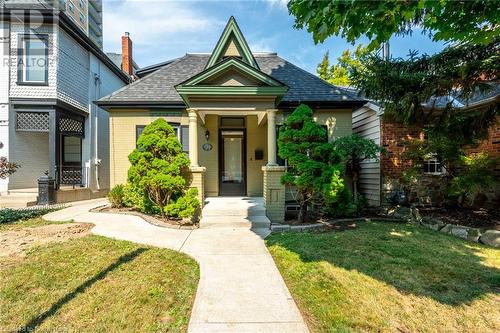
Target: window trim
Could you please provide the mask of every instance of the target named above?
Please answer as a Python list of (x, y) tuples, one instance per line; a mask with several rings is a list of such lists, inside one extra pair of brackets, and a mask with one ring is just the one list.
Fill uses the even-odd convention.
[[(444, 175), (448, 172), (447, 171), (445, 167), (441, 162), (438, 157), (437, 154), (432, 154), (430, 155), (425, 157), (423, 163), (422, 169), (423, 174), (428, 175), (436, 175), (436, 176), (440, 175)], [(434, 163), (436, 170), (437, 170), (439, 165), (441, 170), (439, 171), (429, 172), (431, 171), (425, 171), (425, 167), (426, 163)]]
[[(18, 57), (17, 70), (18, 72), (16, 85), (42, 86), (48, 86), (48, 71), (49, 63), (48, 59), (49, 43), (49, 38), (48, 34), (18, 34)], [(43, 41), (45, 44), (45, 54), (44, 54), (46, 66), (45, 67), (44, 77), (44, 81), (26, 81), (25, 78), (26, 68), (25, 64), (26, 50), (26, 40), (34, 40)]]
[[(167, 122), (172, 128), (177, 129), (177, 138), (181, 144), (182, 146), (182, 133), (181, 135), (182, 128), (181, 124), (176, 122)], [(142, 128), (141, 135), (142, 133), (142, 132), (147, 125), (136, 125), (136, 129), (135, 133), (136, 139), (135, 137), (136, 148), (137, 146), (137, 142), (139, 138), (138, 132), (140, 128)]]

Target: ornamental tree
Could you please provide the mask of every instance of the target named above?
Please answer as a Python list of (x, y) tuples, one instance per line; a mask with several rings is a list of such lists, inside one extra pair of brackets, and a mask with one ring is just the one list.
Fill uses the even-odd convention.
[(168, 211), (164, 208), (173, 202), (172, 201), (183, 195), (189, 186), (189, 160), (183, 152), (182, 147), (173, 129), (165, 120), (160, 118), (145, 127), (143, 132), (137, 142), (137, 148), (129, 155), (129, 159), (131, 166), (128, 172), (128, 180), (132, 185), (144, 190), (150, 200), (160, 207), (160, 213), (164, 219), (166, 211), (168, 216)]
[(6, 157), (0, 157), (0, 179), (4, 179), (15, 173), (20, 166), (18, 164), (11, 162), (10, 163)]
[(367, 159), (377, 159), (379, 154), (383, 149), (372, 140), (363, 138), (356, 134), (351, 134), (351, 135), (338, 138), (333, 143), (334, 150), (339, 154), (345, 166), (346, 174), (352, 179), (353, 185), (354, 196), (356, 199), (358, 192), (357, 184), (361, 168), (361, 162)]
[(289, 167), (287, 171), (281, 178), (282, 183), (287, 185), (294, 186), (298, 192), (298, 201), (300, 205), (298, 220), (301, 223), (305, 221), (308, 203), (312, 200), (324, 190), (324, 186), (330, 182), (332, 170), (329, 164), (333, 152), (332, 145), (327, 142), (327, 134), (325, 128), (313, 121), (313, 112), (307, 105), (301, 104), (294, 111), (286, 120), (285, 124), (280, 128), (278, 140), (279, 156), (284, 159), (287, 159)]

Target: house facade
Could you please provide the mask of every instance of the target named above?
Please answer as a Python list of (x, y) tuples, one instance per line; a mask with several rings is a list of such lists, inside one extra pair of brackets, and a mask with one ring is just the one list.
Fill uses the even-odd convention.
[[(402, 179), (404, 172), (411, 166), (411, 162), (405, 159), (404, 153), (406, 148), (404, 142), (409, 139), (425, 140), (424, 132), (420, 126), (407, 126), (403, 124), (389, 121), (383, 118), (384, 110), (378, 103), (368, 102), (362, 107), (354, 111), (352, 120), (353, 132), (382, 146), (387, 151), (377, 160), (363, 160), (358, 183), (358, 188), (372, 206), (376, 206), (389, 204), (392, 197), (403, 192), (404, 185)], [(455, 166), (445, 166), (441, 164), (437, 156), (432, 156), (424, 162), (422, 173), (419, 177), (418, 183), (413, 186), (409, 200), (421, 204), (441, 205), (445, 200), (448, 182), (444, 181), (452, 172), (456, 174), (460, 172)], [(434, 101), (434, 107), (439, 108), (449, 103), (462, 112), (471, 112), (488, 108), (498, 108), (500, 104), (500, 85), (492, 84), (491, 89), (484, 92), (476, 92), (468, 101), (458, 97), (442, 97)], [(500, 117), (497, 116), (495, 122), (490, 126), (488, 138), (482, 141), (477, 146), (465, 148), (465, 154), (483, 152), (492, 157), (500, 158)], [(500, 198), (500, 191), (497, 189), (488, 195), (487, 206), (498, 206)], [(495, 174), (500, 177), (500, 164), (496, 164)]]
[(58, 201), (70, 201), (96, 195), (103, 196), (109, 187), (109, 152), (108, 113), (96, 106), (94, 101), (126, 85), (130, 80), (129, 76), (119, 69), (79, 27), (62, 12), (35, 4), (8, 2), (3, 4), (1, 11), (0, 36), (2, 43), (0, 74), (0, 155), (21, 166), (16, 173), (4, 180), (0, 180), (0, 192), (36, 188), (38, 178), (46, 174), (55, 180), (57, 189), (72, 188), (80, 190), (81, 197), (75, 192), (58, 193)]
[(201, 200), (206, 196), (251, 196), (264, 197), (268, 216), (272, 221), (283, 220), (285, 202), (290, 196), (279, 180), (285, 169), (284, 162), (277, 157), (277, 130), (287, 116), (301, 103), (309, 105), (314, 111), (314, 116), (317, 122), (327, 127), (330, 140), (351, 133), (352, 111), (363, 105), (364, 101), (348, 91), (330, 84), (283, 59), (274, 53), (255, 53), (251, 51), (235, 20), (231, 17), (213, 51), (207, 54), (191, 54), (137, 71), (139, 80), (99, 100), (97, 104), (109, 111), (110, 123), (110, 176), (111, 186), (127, 182), (128, 156), (136, 146), (137, 139), (144, 127), (159, 117), (164, 118), (174, 127), (185, 152), (189, 155), (193, 177), (192, 186), (198, 187)]

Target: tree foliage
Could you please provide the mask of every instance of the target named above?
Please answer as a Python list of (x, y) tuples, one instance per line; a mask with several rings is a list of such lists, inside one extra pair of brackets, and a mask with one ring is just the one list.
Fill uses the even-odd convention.
[(351, 86), (352, 84), (351, 75), (354, 68), (360, 70), (364, 67), (360, 59), (370, 53), (368, 48), (359, 44), (353, 52), (348, 49), (343, 51), (342, 55), (337, 58), (337, 63), (330, 66), (329, 55), (329, 51), (325, 54), (322, 61), (317, 68), (317, 72), (320, 78), (332, 84), (342, 86)]
[(377, 48), (380, 44), (389, 40), (392, 35), (409, 35), (417, 27), (437, 41), (471, 42), (477, 44), (489, 44), (494, 38), (500, 34), (500, 25), (498, 21), (500, 14), (500, 7), (497, 0), (439, 1), (420, 0), (398, 1), (356, 1), (334, 0), (325, 1), (291, 0), (288, 4), (289, 12), (295, 16), (295, 28), (306, 28), (313, 36), (315, 43), (322, 42), (330, 36), (339, 36), (346, 39), (352, 43), (364, 36), (368, 37), (371, 41), (369, 45), (371, 49)]
[(451, 192), (459, 197), (458, 201), (459, 205), (463, 205), (468, 195), (473, 195), (476, 197), (481, 194), (483, 195), (486, 190), (495, 188), (498, 184), (498, 180), (495, 176), (495, 166), (499, 163), (498, 159), (493, 158), (485, 153), (475, 153), (462, 156), (462, 160), (464, 171), (458, 176), (453, 178), (451, 185)]
[[(384, 106), (384, 115), (402, 123), (422, 125), (432, 122), (439, 124), (448, 121), (459, 121), (454, 118), (452, 113), (454, 106), (452, 102), (454, 98), (466, 100), (475, 94), (481, 92), (486, 92), (492, 87), (487, 81), (498, 81), (500, 70), (500, 39), (488, 45), (476, 45), (466, 44), (447, 48), (438, 54), (431, 56), (412, 53), (408, 59), (401, 58), (386, 60), (372, 54), (363, 57), (363, 67), (352, 67), (352, 84), (368, 97), (377, 101)], [(437, 118), (435, 110), (447, 108), (447, 112), (440, 112)]]
[(278, 141), (279, 152), (279, 156), (288, 161), (289, 168), (282, 178), (282, 183), (296, 187), (298, 194), (298, 200), (300, 204), (300, 209), (298, 218), (299, 222), (303, 222), (306, 216), (308, 203), (317, 195), (321, 194), (324, 189), (325, 184), (329, 184), (332, 171), (329, 165), (332, 155), (332, 146), (327, 141), (327, 134), (325, 129), (313, 120), (313, 112), (307, 105), (301, 104), (294, 111), (286, 120), (284, 125), (280, 129)]
[(361, 162), (367, 159), (378, 159), (378, 155), (383, 149), (372, 140), (363, 138), (356, 134), (351, 134), (351, 135), (338, 138), (333, 143), (333, 147), (337, 154), (341, 157), (342, 161), (345, 166), (346, 174), (351, 178), (353, 182), (354, 195), (356, 198), (358, 193), (357, 184), (361, 168)]
[(163, 218), (166, 212), (168, 218), (170, 210), (164, 208), (169, 205), (175, 200), (183, 196), (189, 185), (189, 160), (183, 152), (182, 147), (173, 129), (165, 120), (160, 118), (145, 127), (143, 132), (137, 142), (137, 148), (129, 155), (129, 159), (131, 166), (128, 172), (128, 179), (132, 186), (143, 190), (150, 200), (158, 206)]

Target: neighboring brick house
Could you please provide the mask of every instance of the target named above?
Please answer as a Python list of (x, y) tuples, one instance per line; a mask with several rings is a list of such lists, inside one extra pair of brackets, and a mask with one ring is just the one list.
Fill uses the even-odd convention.
[[(401, 181), (404, 171), (412, 164), (403, 158), (405, 147), (404, 142), (408, 139), (416, 139), (424, 140), (424, 134), (421, 128), (387, 121), (382, 116), (384, 111), (377, 103), (369, 102), (364, 106), (353, 112), (353, 132), (358, 134), (365, 138), (371, 139), (386, 149), (386, 153), (381, 155), (379, 161), (371, 160), (363, 161), (359, 182), (360, 192), (367, 197), (370, 204), (375, 206), (386, 204), (391, 196), (401, 191), (403, 186)], [(447, 171), (439, 163), (437, 159), (431, 158), (425, 162), (423, 172), (410, 200), (416, 200), (424, 204), (434, 204), (443, 202), (446, 189), (446, 182), (440, 181), (447, 176)], [(440, 107), (439, 103), (452, 103), (456, 107), (466, 112), (475, 109), (499, 104), (500, 98), (500, 85), (493, 85), (493, 89), (485, 93), (477, 93), (467, 102), (457, 98), (441, 99), (435, 106)], [(497, 121), (489, 128), (489, 137), (477, 146), (467, 148), (465, 153), (485, 152), (494, 157), (500, 157), (500, 122), (497, 115)], [(500, 175), (500, 165), (496, 165), (496, 173)], [(498, 193), (491, 197), (496, 203)]]
[[(108, 113), (96, 106), (94, 101), (124, 86), (130, 81), (130, 77), (113, 63), (65, 13), (52, 9), (43, 1), (6, 1), (1, 4), (0, 38), (2, 43), (0, 74), (0, 154), (21, 165), (17, 172), (6, 180), (0, 180), (0, 192), (37, 187), (37, 179), (46, 173), (55, 179), (57, 188), (62, 188), (66, 185), (77, 188), (86, 194), (77, 198), (100, 195), (104, 195), (109, 186), (109, 158)], [(61, 194), (57, 197), (62, 201), (71, 200)]]

